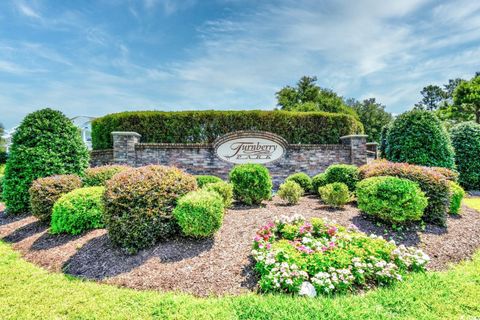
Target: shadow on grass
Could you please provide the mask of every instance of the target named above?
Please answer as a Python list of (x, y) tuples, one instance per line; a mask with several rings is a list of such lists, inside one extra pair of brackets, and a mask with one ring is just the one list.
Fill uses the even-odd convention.
[(80, 248), (63, 266), (63, 271), (67, 274), (78, 277), (97, 280), (101, 280), (110, 277), (129, 272), (153, 258), (159, 259), (163, 263), (167, 263), (179, 261), (197, 256), (203, 252), (210, 250), (213, 246), (214, 239), (191, 239), (179, 237), (168, 240), (164, 240), (151, 248), (143, 250), (134, 255), (126, 255), (119, 249), (113, 246), (109, 239), (107, 234), (106, 234), (91, 240)]

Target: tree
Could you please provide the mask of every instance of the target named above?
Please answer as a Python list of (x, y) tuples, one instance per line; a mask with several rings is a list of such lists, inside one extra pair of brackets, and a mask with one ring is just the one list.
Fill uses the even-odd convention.
[(317, 79), (316, 77), (303, 76), (297, 83), (296, 87), (286, 86), (276, 93), (277, 105), (281, 107), (282, 110), (291, 111), (301, 111), (305, 112), (314, 111), (322, 111), (338, 113), (345, 113), (350, 114), (358, 118), (355, 112), (345, 104), (344, 99), (331, 90), (319, 87), (316, 83)]
[(453, 127), (450, 132), (453, 146), (455, 149), (455, 160), (458, 172), (459, 172), (459, 183), (465, 188), (469, 190), (476, 190), (480, 189), (480, 160), (479, 156), (480, 152), (480, 125), (473, 122), (463, 122)]
[(365, 132), (368, 136), (368, 140), (372, 142), (380, 142), (380, 139), (382, 128), (391, 122), (393, 118), (391, 114), (385, 111), (385, 106), (378, 102), (377, 102), (375, 98), (364, 99), (361, 103), (360, 101), (351, 100), (347, 103), (355, 110), (364, 126)]
[(81, 174), (88, 167), (89, 153), (81, 138), (78, 128), (66, 117), (61, 112), (50, 109), (44, 109), (28, 114), (14, 133), (5, 171), (3, 196), (9, 213), (21, 213), (28, 212), (30, 207), (28, 190), (35, 179), (58, 174)]
[(4, 131), (4, 127), (2, 123), (0, 123), (0, 165), (5, 163), (6, 161), (7, 156), (6, 151), (5, 142), (3, 137)]
[(446, 92), (440, 87), (436, 85), (429, 85), (424, 87), (420, 93), (423, 97), (421, 101), (415, 105), (415, 108), (429, 111), (433, 111), (438, 109), (445, 100), (447, 96)]
[(453, 95), (452, 116), (463, 119), (468, 120), (468, 118), (474, 118), (478, 124), (480, 121), (480, 75), (478, 75), (469, 81), (461, 82), (455, 90)]

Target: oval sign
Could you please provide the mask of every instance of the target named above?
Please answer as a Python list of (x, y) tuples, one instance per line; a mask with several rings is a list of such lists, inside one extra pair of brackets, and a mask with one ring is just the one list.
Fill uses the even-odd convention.
[(257, 163), (262, 164), (271, 162), (282, 158), (286, 152), (288, 143), (282, 138), (269, 132), (249, 131), (241, 131), (230, 133), (218, 139), (214, 144), (216, 155), (221, 159), (228, 162), (237, 164), (250, 163)]

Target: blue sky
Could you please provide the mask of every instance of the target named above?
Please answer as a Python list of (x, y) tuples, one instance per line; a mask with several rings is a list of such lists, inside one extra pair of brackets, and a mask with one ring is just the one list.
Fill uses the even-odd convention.
[(330, 88), (344, 96), (360, 99), (373, 96), (386, 105), (389, 112), (398, 113), (408, 109), (420, 99), (419, 92), (423, 86), (432, 83), (442, 84), (455, 77), (471, 78), (480, 68), (480, 1), (448, 1), (402, 0), (393, 1), (303, 0), (252, 1), (248, 0), (101, 0), (94, 1), (58, 0), (2, 0), (0, 5), (0, 121), (8, 128), (17, 125), (25, 115), (34, 110), (47, 106), (61, 110), (69, 116), (83, 115), (96, 116), (127, 110), (246, 109), (271, 109), (275, 107), (275, 92), (286, 84), (292, 85), (303, 75), (316, 75), (321, 86)]

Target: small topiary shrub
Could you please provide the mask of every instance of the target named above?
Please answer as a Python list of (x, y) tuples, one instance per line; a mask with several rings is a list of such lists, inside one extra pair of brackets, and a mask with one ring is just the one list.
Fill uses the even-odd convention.
[(129, 169), (129, 166), (117, 165), (106, 165), (104, 166), (95, 167), (86, 169), (83, 178), (84, 185), (88, 187), (91, 186), (105, 186), (107, 181), (112, 178), (115, 174), (123, 171)]
[(365, 179), (358, 183), (357, 188), (357, 200), (359, 209), (366, 213), (389, 223), (396, 224), (420, 220), (427, 205), (427, 199), (424, 193), (416, 183), (412, 181), (395, 177), (387, 176), (375, 177)]
[(383, 286), (402, 281), (405, 276), (412, 272), (420, 272), (424, 271), (429, 260), (427, 255), (414, 247), (396, 246), (394, 242), (388, 242), (380, 237), (370, 237), (362, 233), (319, 219), (313, 219), (309, 222), (299, 215), (291, 217), (281, 217), (275, 221), (262, 227), (257, 231), (253, 244), (252, 255), (256, 263), (255, 268), (259, 275), (259, 287), (262, 292), (271, 292), (310, 296), (325, 295), (363, 291), (374, 286)]
[(208, 175), (199, 175), (195, 176), (197, 183), (198, 187), (201, 188), (208, 184), (213, 183), (221, 182), (224, 181), (220, 178), (216, 176)]
[(82, 187), (82, 181), (77, 175), (57, 175), (35, 180), (29, 190), (31, 211), (33, 215), (43, 222), (50, 222), (53, 207), (55, 203), (61, 196), (70, 192), (71, 191)]
[(224, 210), (223, 200), (218, 193), (201, 189), (203, 190), (191, 192), (181, 198), (173, 211), (173, 215), (177, 221), (184, 235), (199, 238), (211, 237), (219, 230), (222, 225)]
[(54, 234), (63, 233), (68, 233), (74, 235), (80, 234), (85, 231), (104, 227), (103, 218), (104, 207), (103, 198), (105, 187), (88, 187), (74, 190), (64, 195), (57, 201), (53, 207), (50, 232)]
[(312, 191), (312, 180), (307, 174), (303, 173), (296, 173), (291, 175), (286, 178), (285, 182), (290, 181), (296, 182), (303, 190), (307, 193)]
[(455, 150), (455, 160), (458, 172), (459, 172), (459, 182), (466, 190), (480, 190), (480, 125), (473, 122), (464, 122), (466, 123), (461, 123), (453, 127), (450, 132), (453, 146)]
[(314, 193), (318, 193), (319, 188), (324, 186), (327, 184), (328, 184), (325, 173), (321, 173), (316, 175), (312, 178), (312, 189)]
[(450, 139), (446, 130), (441, 121), (431, 112), (419, 110), (414, 110), (402, 114), (394, 120), (387, 134), (385, 155), (387, 160), (394, 162), (414, 164), (433, 167), (431, 166), (450, 168), (454, 168), (454, 153)]
[(383, 160), (379, 160), (360, 167), (361, 178), (366, 178), (378, 176), (394, 176), (407, 179), (417, 183), (428, 199), (428, 205), (423, 216), (423, 221), (431, 222), (440, 225), (445, 225), (449, 209), (449, 201), (450, 197), (449, 184), (447, 179), (444, 175), (429, 167), (420, 166), (398, 163), (394, 163)]
[(357, 183), (359, 180), (359, 172), (358, 167), (353, 165), (339, 164), (335, 164), (337, 165), (332, 165), (327, 168), (325, 172), (326, 178), (327, 183), (333, 183), (338, 182), (346, 184), (350, 191), (354, 191)]
[(105, 223), (110, 239), (115, 245), (119, 246), (129, 253), (134, 253), (153, 244), (158, 240), (172, 235), (176, 230), (176, 225), (172, 215), (172, 211), (176, 204), (178, 198), (197, 188), (195, 177), (176, 168), (154, 165), (144, 167), (128, 169), (115, 175), (107, 182), (105, 194)]
[(296, 182), (292, 180), (289, 180), (280, 185), (278, 192), (279, 197), (284, 200), (290, 205), (297, 204), (304, 193), (304, 189)]
[(217, 193), (222, 197), (225, 209), (231, 207), (233, 200), (233, 186), (229, 183), (222, 181), (221, 182), (211, 183), (207, 184), (206, 186), (201, 189), (203, 189), (207, 191), (212, 191)]
[(259, 204), (264, 200), (271, 199), (272, 181), (267, 168), (259, 164), (243, 164), (234, 167), (231, 171), (229, 177), (233, 186), (234, 198), (248, 205), (255, 205)]
[(350, 201), (351, 201), (352, 197), (346, 184), (339, 182), (334, 182), (336, 183), (331, 183), (319, 188), (319, 193), (321, 198), (324, 203), (335, 208), (338, 208), (343, 206)]
[(81, 175), (88, 166), (89, 158), (89, 153), (81, 138), (79, 130), (67, 117), (60, 112), (50, 109), (45, 109), (28, 114), (14, 133), (5, 171), (4, 186), (4, 198), (9, 214), (25, 213), (30, 211), (30, 202), (28, 190), (35, 179), (60, 174), (74, 174)]
[(449, 182), (451, 196), (450, 197), (450, 202), (449, 213), (452, 214), (459, 214), (462, 201), (465, 195), (465, 191), (464, 190), (461, 186), (454, 182), (450, 181), (450, 184)]

